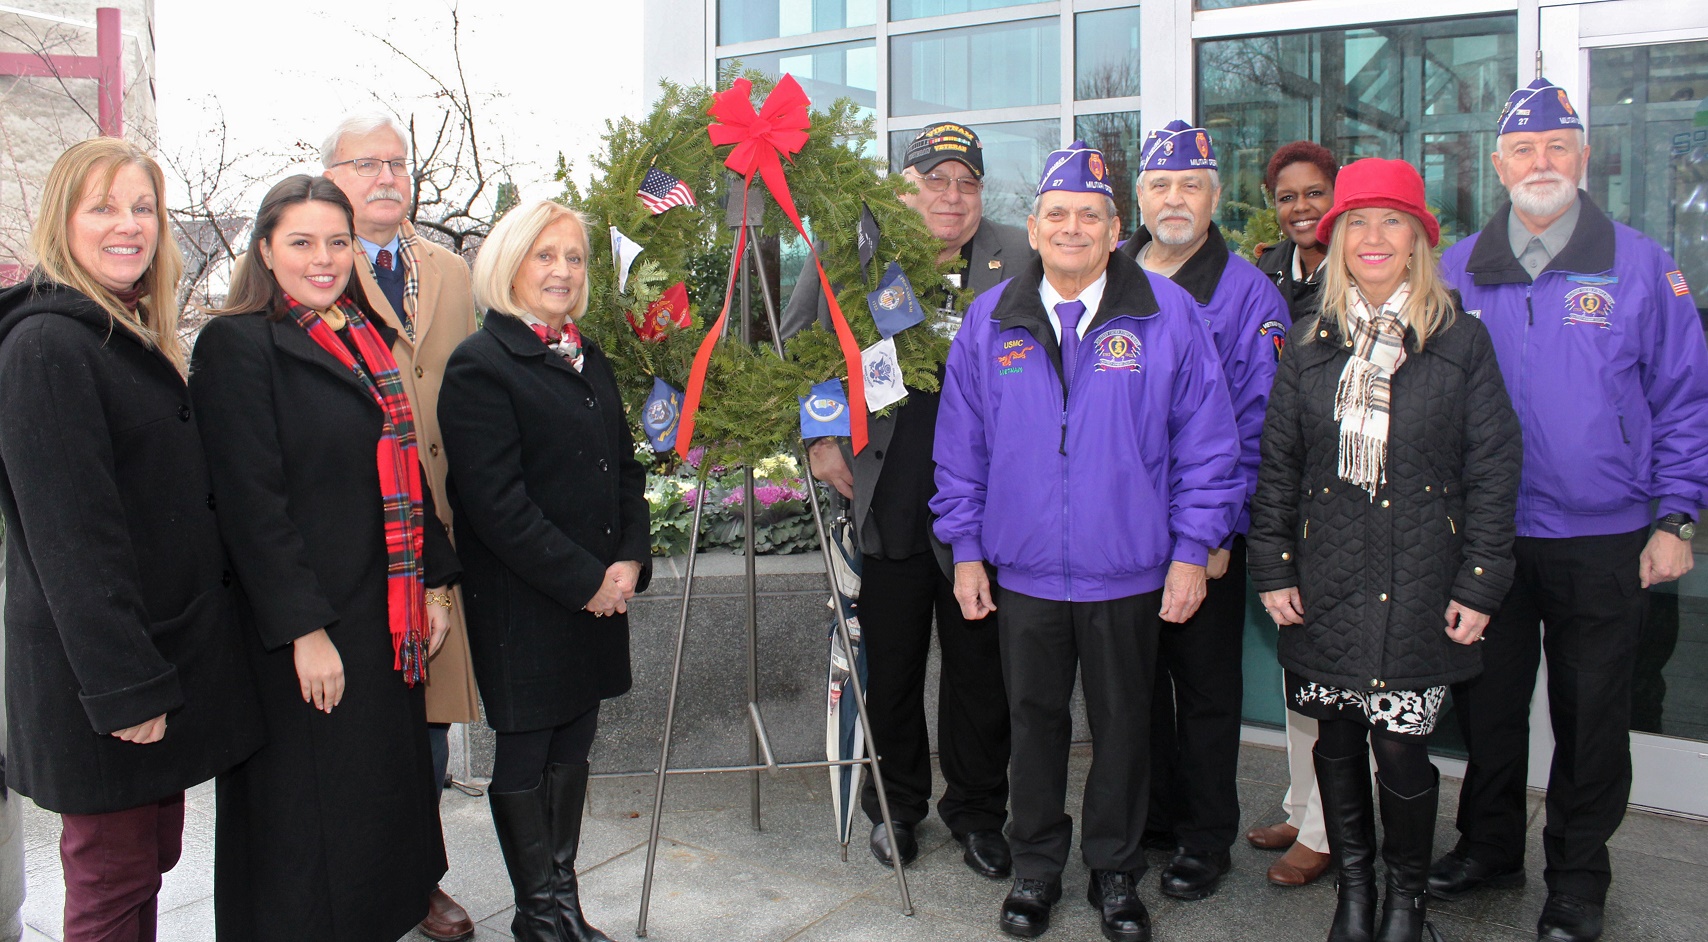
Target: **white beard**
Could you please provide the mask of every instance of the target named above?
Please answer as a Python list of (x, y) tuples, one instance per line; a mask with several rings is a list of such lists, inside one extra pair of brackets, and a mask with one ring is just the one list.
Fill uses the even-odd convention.
[(1575, 184), (1555, 171), (1541, 174), (1534, 174), (1509, 191), (1513, 205), (1520, 211), (1530, 216), (1545, 217), (1556, 215), (1570, 206), (1577, 194)]

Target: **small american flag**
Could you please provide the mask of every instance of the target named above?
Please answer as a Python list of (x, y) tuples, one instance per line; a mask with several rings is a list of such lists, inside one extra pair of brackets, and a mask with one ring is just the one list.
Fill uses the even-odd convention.
[(687, 185), (680, 179), (654, 168), (649, 168), (637, 194), (653, 215), (661, 214), (676, 206), (688, 206), (697, 205), (693, 194)]

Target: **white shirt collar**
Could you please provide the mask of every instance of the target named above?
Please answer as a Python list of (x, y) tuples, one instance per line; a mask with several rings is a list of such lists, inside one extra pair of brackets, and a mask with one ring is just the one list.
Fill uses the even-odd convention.
[(377, 267), (377, 255), (382, 249), (390, 251), (394, 259), (400, 258), (399, 250), (400, 244), (400, 237), (395, 235), (390, 242), (384, 245), (380, 245), (369, 241), (364, 238), (357, 236), (359, 242), (369, 259), (370, 263)]
[[(1095, 281), (1082, 290), (1076, 299), (1085, 305), (1085, 311), (1081, 316), (1076, 326), (1076, 331), (1083, 340), (1090, 325), (1098, 313), (1102, 296), (1106, 287), (1108, 274), (1106, 269)], [(1058, 342), (1061, 336), (1061, 323), (1055, 311), (1055, 305), (1066, 300), (1053, 286), (1046, 275), (1040, 282), (1040, 297)]]

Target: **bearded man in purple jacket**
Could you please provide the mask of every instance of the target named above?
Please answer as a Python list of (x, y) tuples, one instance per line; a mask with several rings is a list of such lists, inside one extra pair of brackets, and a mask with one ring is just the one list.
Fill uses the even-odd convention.
[(1452, 689), (1470, 756), (1458, 811), (1459, 843), (1431, 869), (1430, 892), (1454, 900), (1480, 887), (1523, 884), (1529, 709), (1540, 659), (1547, 657), (1550, 715), (1555, 739), (1543, 835), (1548, 893), (1536, 930), (1542, 942), (1592, 942), (1600, 937), (1611, 872), (1606, 844), (1623, 819), (1632, 781), (1629, 733), (1635, 655), (1650, 585), (1677, 579), (1691, 568), (1695, 518), (1708, 499), (1708, 344), (1682, 272), (1666, 251), (1642, 233), (1609, 219), (1577, 186), (1589, 157), (1581, 120), (1564, 90), (1541, 78), (1514, 93), (1501, 115), (1494, 165), (1511, 198), (1480, 233), (1456, 244), (1442, 259), (1442, 274), (1461, 294), (1465, 310), (1487, 326), (1523, 430), (1524, 458), (1517, 513), (1516, 581), (1485, 634), (1483, 674)]
[(1016, 879), (1001, 909), (1000, 926), (1011, 935), (1032, 938), (1046, 931), (1071, 843), (1072, 819), (1064, 812), (1075, 670), (1081, 673), (1095, 752), (1084, 795), (1081, 850), (1092, 872), (1087, 894), (1112, 942), (1147, 942), (1150, 918), (1134, 887), (1145, 866), (1141, 842), (1149, 793), (1149, 708), (1160, 623), (1189, 619), (1206, 596), (1206, 558), (1230, 533), (1246, 497), (1236, 468), (1240, 441), (1216, 349), (1188, 293), (1115, 251), (1120, 227), (1102, 154), (1078, 141), (1049, 157), (1027, 231), (1041, 258), (975, 300), (950, 351), (937, 426), (935, 532), (955, 553), (955, 594), (970, 621), (996, 614), (1012, 730), (1010, 842)]

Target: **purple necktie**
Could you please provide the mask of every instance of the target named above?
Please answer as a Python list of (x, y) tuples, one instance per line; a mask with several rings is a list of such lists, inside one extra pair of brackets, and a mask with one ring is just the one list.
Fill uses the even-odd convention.
[(1077, 324), (1087, 308), (1082, 301), (1062, 301), (1054, 306), (1061, 326), (1060, 348), (1064, 381), (1071, 387), (1076, 362), (1077, 350), (1080, 340)]

